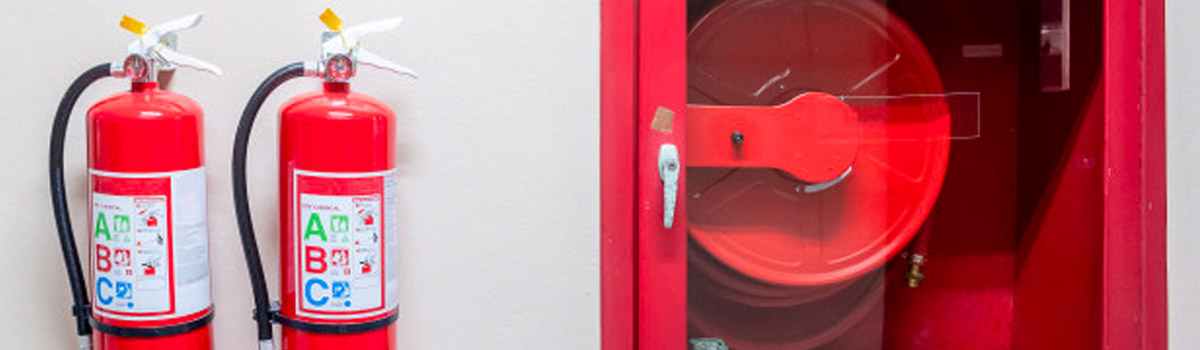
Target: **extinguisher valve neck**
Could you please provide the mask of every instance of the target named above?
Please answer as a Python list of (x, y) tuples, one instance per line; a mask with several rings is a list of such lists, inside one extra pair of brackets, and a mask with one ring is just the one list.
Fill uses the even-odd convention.
[(416, 78), (417, 74), (413, 71), (396, 63), (370, 52), (364, 48), (361, 39), (370, 34), (394, 30), (399, 27), (403, 18), (397, 17), (344, 28), (340, 19), (331, 10), (327, 9), (320, 17), (330, 31), (322, 33), (321, 62), (318, 66), (319, 74), (328, 81), (343, 82), (356, 75), (358, 63), (386, 70), (391, 72)]
[(124, 15), (120, 23), (122, 27), (138, 35), (137, 39), (127, 45), (127, 56), (120, 64), (120, 72), (114, 67), (114, 76), (130, 78), (135, 81), (156, 81), (158, 71), (173, 71), (178, 65), (218, 75), (222, 74), (221, 69), (215, 65), (197, 58), (177, 52), (178, 38), (176, 32), (197, 26), (203, 17), (202, 12), (148, 27), (140, 21)]

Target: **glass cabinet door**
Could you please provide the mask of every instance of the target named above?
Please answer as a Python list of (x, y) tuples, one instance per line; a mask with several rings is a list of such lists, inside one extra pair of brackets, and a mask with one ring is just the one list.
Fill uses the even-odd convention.
[(625, 185), (637, 193), (625, 217), (635, 228), (629, 242), (604, 240), (633, 259), (625, 270), (606, 270), (606, 300), (630, 300), (628, 319), (605, 317), (605, 326), (627, 336), (614, 342), (605, 331), (605, 350), (624, 350), (613, 343), (649, 350), (688, 348), (722, 350), (1098, 348), (1102, 343), (1112, 303), (1132, 301), (1109, 296), (1105, 243), (1113, 241), (1105, 214), (1122, 210), (1104, 194), (1117, 181), (1103, 174), (1113, 140), (1104, 57), (1113, 56), (1104, 9), (1120, 0), (963, 1), (959, 0), (708, 0), (612, 1), (629, 11), (604, 10), (631, 19), (624, 30), (606, 30), (606, 52), (612, 52), (613, 34), (624, 35), (625, 75), (607, 81), (628, 82), (636, 92), (626, 97), (635, 120), (614, 127), (633, 141), (634, 170)]

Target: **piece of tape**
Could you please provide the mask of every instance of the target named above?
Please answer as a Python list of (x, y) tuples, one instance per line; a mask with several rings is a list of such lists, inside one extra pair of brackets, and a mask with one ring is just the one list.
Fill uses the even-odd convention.
[(340, 18), (328, 7), (319, 17), (319, 18), (331, 31), (340, 32), (342, 31), (342, 22)]
[(121, 27), (129, 31), (139, 35), (144, 35), (147, 31), (147, 26), (142, 22), (127, 15), (124, 15), (119, 23)]
[(666, 133), (671, 133), (673, 125), (673, 120), (676, 113), (665, 107), (659, 106), (655, 112), (651, 125), (651, 129)]

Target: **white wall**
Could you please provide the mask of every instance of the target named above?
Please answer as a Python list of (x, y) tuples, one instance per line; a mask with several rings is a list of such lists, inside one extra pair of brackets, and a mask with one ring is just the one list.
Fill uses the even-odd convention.
[[(407, 17), (400, 31), (371, 37), (366, 42), (372, 50), (421, 72), (421, 80), (413, 81), (366, 67), (353, 87), (390, 103), (398, 112), (401, 183), (402, 294), (399, 344), (406, 349), (598, 349), (598, 1), (474, 0), (366, 1), (336, 3), (335, 10), (350, 24), (400, 14)], [(181, 50), (220, 65), (227, 73), (222, 78), (182, 69), (170, 87), (197, 100), (206, 110), (210, 226), (217, 349), (250, 349), (254, 341), (250, 293), (230, 203), (229, 157), (236, 120), (248, 96), (264, 76), (285, 63), (316, 57), (321, 26), (316, 17), (329, 3), (322, 1), (4, 1), (0, 5), (0, 190), (0, 221), (5, 238), (0, 243), (0, 344), (21, 344), (23, 349), (68, 349), (74, 342), (67, 285), (57, 246), (47, 193), (46, 155), (52, 114), (64, 89), (78, 74), (95, 63), (122, 58), (124, 45), (134, 37), (117, 26), (120, 15), (127, 13), (151, 23), (199, 11), (209, 13), (202, 26), (182, 34)], [(254, 212), (272, 282), (276, 281), (275, 111), (283, 98), (318, 87), (309, 79), (281, 88), (265, 107), (254, 136), (250, 165)], [(126, 82), (112, 81), (93, 86), (81, 100), (71, 126), (67, 162), (76, 227), (83, 227), (84, 177), (83, 109), (103, 96), (125, 88)]]
[(1167, 0), (1167, 118), (1168, 236), (1169, 336), (1171, 349), (1192, 349), (1200, 342), (1200, 300), (1195, 297), (1200, 293), (1200, 214), (1200, 157), (1200, 66), (1200, 48), (1196, 41), (1200, 34), (1200, 24), (1193, 19), (1200, 13), (1200, 3), (1193, 0)]

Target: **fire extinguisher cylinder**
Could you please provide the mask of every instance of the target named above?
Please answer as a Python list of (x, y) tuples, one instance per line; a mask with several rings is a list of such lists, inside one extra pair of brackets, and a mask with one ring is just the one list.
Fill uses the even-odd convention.
[[(120, 25), (139, 36), (127, 46), (128, 53), (123, 60), (97, 65), (81, 74), (67, 89), (56, 112), (50, 139), (50, 191), (58, 236), (71, 288), (79, 349), (122, 350), (146, 350), (164, 348), (199, 350), (212, 348), (209, 327), (212, 314), (207, 262), (207, 229), (205, 221), (205, 188), (202, 143), (202, 112), (198, 104), (184, 96), (157, 89), (157, 72), (180, 66), (221, 74), (217, 66), (174, 51), (175, 32), (197, 26), (203, 15), (195, 14), (151, 27), (125, 15)], [(89, 108), (87, 118), (89, 205), (89, 278), (84, 275), (71, 224), (64, 178), (64, 151), (70, 115), (80, 96), (91, 84), (105, 77), (127, 78), (132, 82), (130, 91), (110, 96)]]
[[(235, 138), (232, 168), (236, 216), (255, 300), (254, 312), (260, 349), (274, 349), (272, 322), (282, 324), (282, 348), (308, 349), (395, 348), (395, 322), (398, 317), (398, 282), (395, 269), (396, 221), (395, 116), (391, 108), (377, 99), (350, 91), (349, 80), (357, 75), (359, 63), (411, 76), (415, 73), (364, 49), (359, 40), (365, 35), (397, 28), (401, 20), (397, 18), (344, 28), (337, 17), (328, 9), (319, 17), (330, 30), (322, 35), (321, 60), (289, 64), (267, 77), (251, 96), (244, 108)], [(271, 302), (268, 292), (249, 205), (246, 174), (249, 140), (255, 119), (267, 97), (284, 82), (301, 76), (318, 77), (324, 81), (323, 89), (292, 98), (280, 108), (279, 152), (282, 302)]]

